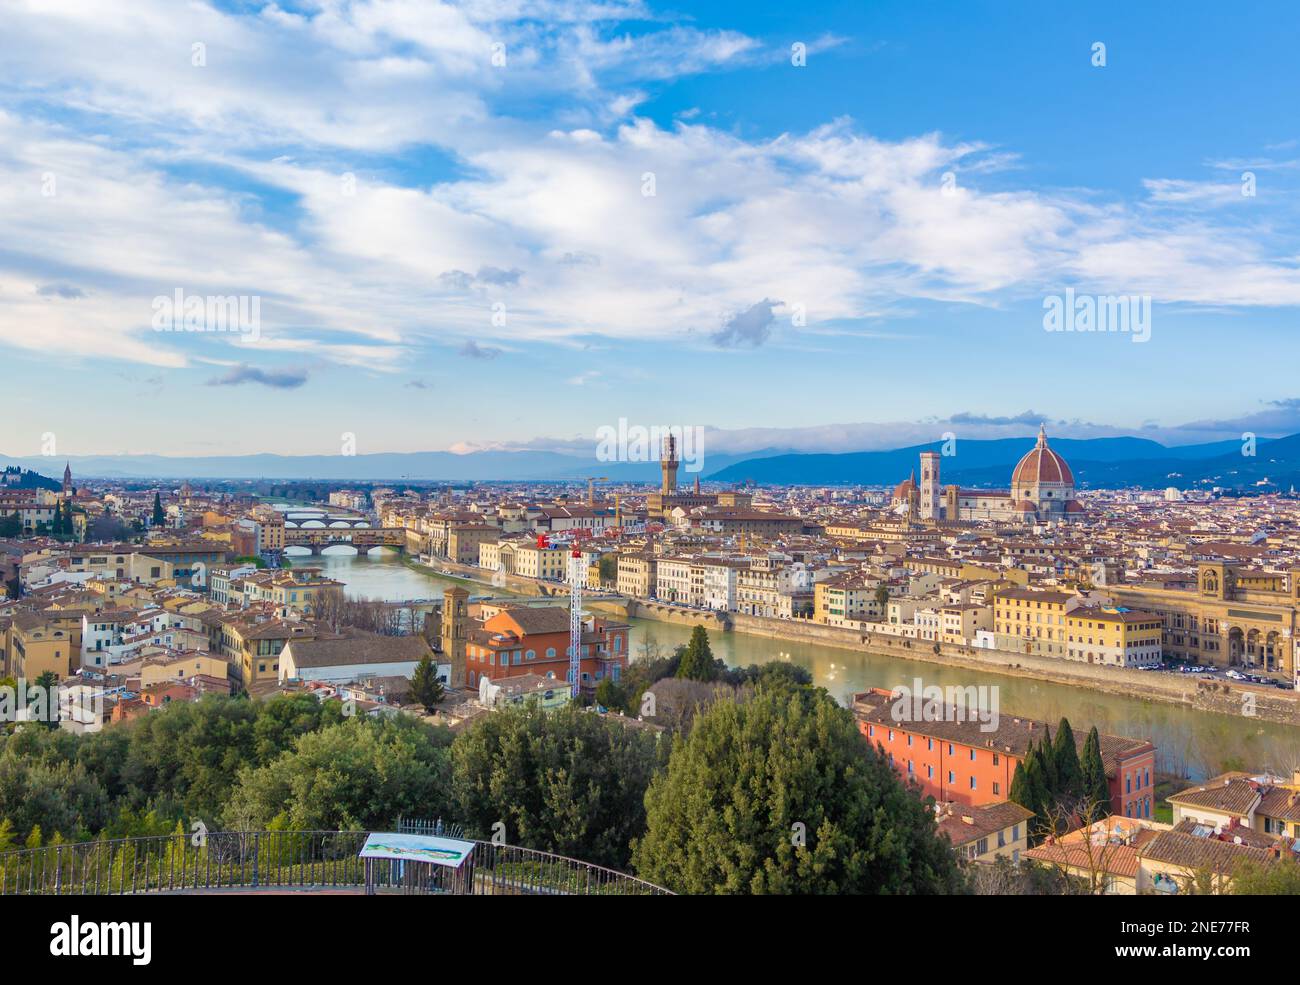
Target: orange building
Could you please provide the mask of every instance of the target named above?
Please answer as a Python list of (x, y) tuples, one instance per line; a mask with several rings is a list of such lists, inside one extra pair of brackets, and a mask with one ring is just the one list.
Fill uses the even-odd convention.
[[(852, 708), (860, 730), (874, 746), (881, 748), (900, 775), (919, 784), (923, 796), (933, 796), (937, 802), (978, 806), (1006, 801), (1017, 766), (1050, 729), (1049, 724), (1001, 713), (990, 731), (976, 718), (958, 722), (956, 714), (946, 714), (943, 721), (897, 720), (894, 714), (895, 694), (884, 688), (854, 694)], [(1155, 803), (1154, 789), (1155, 747), (1150, 741), (1100, 734), (1101, 753), (1111, 795), (1111, 810), (1114, 815), (1137, 818), (1151, 818)], [(1086, 728), (1074, 728), (1074, 739), (1081, 755), (1086, 737)]]
[[(484, 677), (493, 681), (528, 673), (561, 681), (569, 681), (569, 611), (561, 606), (520, 607), (501, 610), (477, 627), (469, 628), (466, 646), (466, 681), (474, 689)], [(590, 692), (606, 677), (619, 681), (627, 668), (629, 627), (625, 624), (594, 618), (586, 618), (582, 631), (581, 686)]]

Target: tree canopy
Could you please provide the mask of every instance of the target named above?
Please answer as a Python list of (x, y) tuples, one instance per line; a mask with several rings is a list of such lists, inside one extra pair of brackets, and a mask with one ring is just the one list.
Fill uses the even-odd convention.
[(481, 718), (457, 738), (452, 748), (453, 781), (463, 820), (469, 829), (491, 838), (498, 822), (504, 825), (504, 837), (509, 843), (572, 856), (616, 868), (627, 866), (630, 840), (644, 830), (646, 788), (662, 761), (658, 734), (570, 706), (550, 712), (529, 705), (501, 710)]
[(676, 739), (666, 772), (656, 777), (646, 795), (646, 834), (636, 842), (633, 857), (638, 875), (680, 892), (715, 894), (826, 893), (928, 893), (955, 890), (961, 882), (950, 843), (940, 837), (926, 805), (901, 782), (887, 762), (867, 744), (849, 713), (821, 689), (763, 686), (747, 701), (722, 700), (697, 717), (688, 735)]

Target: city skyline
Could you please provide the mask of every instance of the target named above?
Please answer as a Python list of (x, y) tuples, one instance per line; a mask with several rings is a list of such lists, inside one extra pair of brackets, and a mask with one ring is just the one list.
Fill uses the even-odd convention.
[[(123, 17), (85, 8), (11, 8), (0, 45), (0, 231), (0, 345), (14, 398), (3, 454), (34, 455), (51, 432), (61, 454), (334, 454), (346, 432), (366, 451), (570, 448), (617, 419), (711, 427), (715, 450), (869, 451), (935, 440), (946, 430), (971, 438), (1032, 435), (1042, 419), (1060, 436), (1141, 435), (1169, 444), (1300, 432), (1300, 396), (1264, 371), (1292, 351), (1300, 289), (1294, 221), (1300, 134), (1289, 128), (1287, 36), (1270, 16), (1107, 4), (1037, 24), (1021, 8), (979, 4), (926, 12), (898, 3), (765, 12), (717, 3), (685, 15), (655, 4), (543, 4), (515, 9), (394, 3), (174, 6), (147, 2)], [(1145, 334), (1045, 332), (1045, 307), (1068, 294), (1151, 299)], [(199, 334), (158, 316), (170, 298), (240, 297), (256, 324)], [(240, 414), (276, 423), (270, 429), (229, 427)]]

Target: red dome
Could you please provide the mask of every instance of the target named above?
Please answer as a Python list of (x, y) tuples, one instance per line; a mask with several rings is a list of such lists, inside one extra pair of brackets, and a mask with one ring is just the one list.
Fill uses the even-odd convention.
[(908, 500), (911, 493), (916, 491), (915, 474), (914, 469), (910, 478), (898, 484), (893, 491), (892, 498), (894, 502), (903, 502)]
[(1023, 485), (1030, 485), (1042, 483), (1060, 484), (1073, 487), (1074, 483), (1072, 472), (1064, 459), (1048, 447), (1044, 429), (1040, 428), (1040, 432), (1036, 446), (1022, 458), (1015, 468), (1012, 477), (1013, 488)]

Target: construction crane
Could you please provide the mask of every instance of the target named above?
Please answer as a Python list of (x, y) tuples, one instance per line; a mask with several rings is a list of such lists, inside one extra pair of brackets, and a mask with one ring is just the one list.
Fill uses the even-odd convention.
[(580, 695), (582, 616), (582, 590), (585, 583), (586, 568), (582, 551), (575, 546), (569, 559), (570, 603), (570, 661), (571, 695), (576, 702)]
[(594, 486), (594, 482), (599, 481), (609, 481), (607, 477), (587, 477), (588, 487), (588, 506), (595, 506)]

